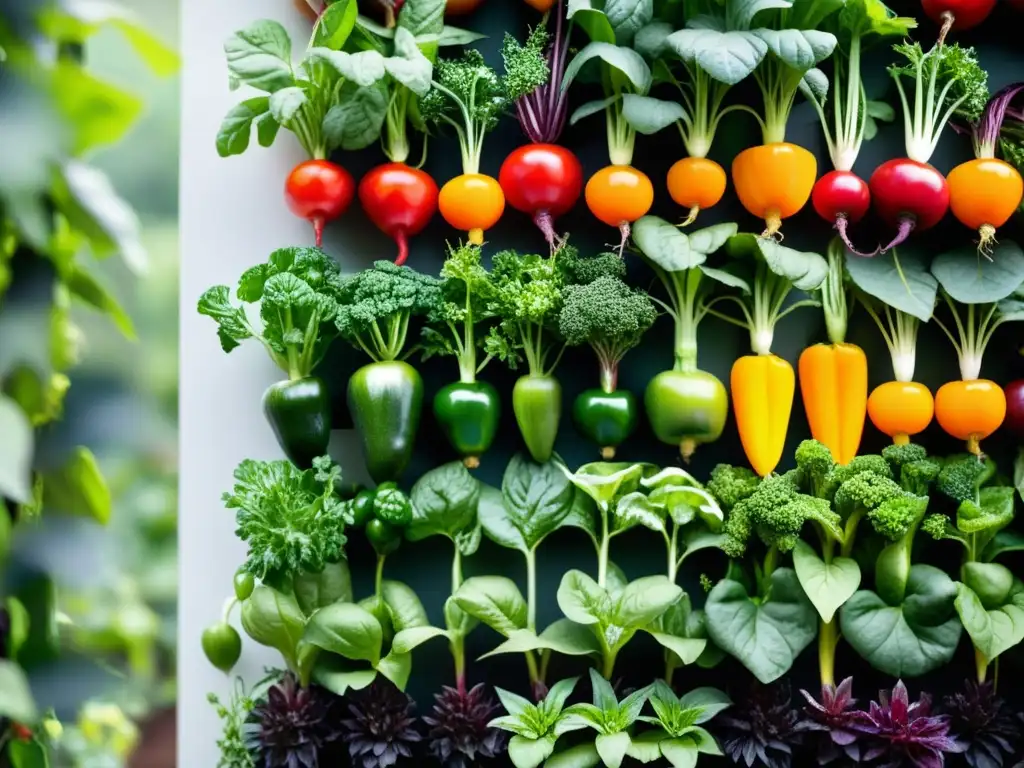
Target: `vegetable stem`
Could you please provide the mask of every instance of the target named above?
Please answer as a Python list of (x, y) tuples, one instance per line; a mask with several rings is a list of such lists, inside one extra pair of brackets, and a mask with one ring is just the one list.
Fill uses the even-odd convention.
[(819, 673), (821, 685), (834, 685), (835, 681), (834, 671), (835, 667), (835, 654), (840, 638), (836, 618), (829, 622), (821, 621), (819, 635)]
[(384, 567), (386, 559), (386, 555), (378, 555), (376, 566), (374, 588), (374, 593), (376, 597), (377, 605), (379, 609), (384, 609), (384, 604), (382, 590)]
[(606, 504), (599, 504), (602, 525), (600, 546), (598, 554), (598, 583), (600, 587), (606, 588), (607, 582), (607, 576), (610, 545), (610, 537), (608, 516), (609, 514)]
[(890, 352), (895, 382), (913, 382), (916, 364), (916, 343), (920, 321), (915, 317), (882, 303), (882, 315), (876, 308), (872, 299), (863, 294), (857, 294), (862, 305), (875, 322), (881, 333)]
[(943, 290), (942, 295), (950, 310), (954, 323), (956, 333), (951, 332), (947, 324), (937, 317), (933, 318), (937, 324), (949, 339), (957, 353), (962, 381), (970, 381), (980, 378), (982, 362), (985, 350), (995, 331), (1005, 320), (996, 303), (974, 305), (966, 304), (966, 324), (962, 320), (955, 301)]
[(829, 341), (833, 344), (842, 344), (845, 340), (849, 315), (844, 277), (844, 249), (840, 240), (834, 238), (827, 251), (828, 271), (821, 287), (822, 304)]
[(393, 92), (387, 109), (383, 142), (383, 151), (392, 163), (406, 163), (410, 153), (407, 124), (408, 109), (412, 93), (404, 86), (399, 85)]
[(986, 679), (989, 662), (983, 653), (975, 646), (975, 665), (978, 684), (984, 683)]

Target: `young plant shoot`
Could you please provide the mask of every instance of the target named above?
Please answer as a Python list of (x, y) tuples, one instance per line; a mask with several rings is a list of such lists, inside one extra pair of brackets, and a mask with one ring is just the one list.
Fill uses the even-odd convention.
[(978, 682), (985, 682), (989, 665), (1003, 653), (1024, 640), (1024, 585), (1008, 568), (992, 561), (1003, 551), (998, 545), (996, 536), (1014, 520), (1015, 488), (995, 485), (996, 468), (992, 460), (983, 460), (971, 453), (948, 457), (939, 474), (935, 488), (958, 504), (953, 518), (941, 513), (928, 516), (921, 526), (924, 531), (935, 538), (956, 540), (964, 547), (955, 607), (974, 647)]
[[(741, 293), (721, 296), (706, 304), (706, 311), (750, 332), (752, 354), (740, 357), (731, 369), (731, 390), (737, 426), (745, 453), (755, 471), (762, 477), (770, 476), (781, 459), (795, 392), (795, 377), (791, 364), (771, 353), (775, 325), (794, 310), (807, 306), (818, 306), (818, 302), (810, 299), (787, 302), (793, 290), (814, 291), (822, 285), (829, 271), (828, 262), (818, 253), (796, 251), (779, 244), (772, 239), (748, 234), (738, 234), (729, 238), (726, 246), (729, 254), (737, 259), (732, 266), (734, 279), (731, 285), (739, 288)], [(713, 306), (724, 301), (732, 302), (740, 311), (739, 316), (723, 313)]]
[(673, 370), (660, 373), (648, 384), (645, 394), (645, 408), (655, 434), (661, 442), (678, 446), (685, 461), (691, 458), (698, 445), (716, 441), (723, 431), (728, 412), (728, 395), (719, 378), (697, 367), (697, 328), (707, 313), (708, 298), (718, 284), (743, 287), (745, 283), (736, 276), (705, 265), (708, 256), (720, 249), (738, 231), (735, 224), (720, 224), (697, 231), (688, 236), (669, 223), (657, 217), (645, 216), (636, 223), (634, 241), (644, 259), (662, 282), (667, 300), (653, 299), (672, 317), (675, 326)]
[(535, 704), (511, 692), (498, 688), (494, 689), (507, 714), (496, 718), (489, 723), (489, 727), (500, 729), (512, 733), (508, 746), (508, 757), (515, 768), (538, 768), (553, 754), (558, 738), (567, 733), (585, 728), (585, 724), (574, 719), (572, 723), (566, 704), (579, 678), (570, 678), (555, 683), (545, 697)]
[(566, 286), (563, 295), (563, 304), (559, 317), (559, 333), (568, 346), (589, 345), (597, 357), (600, 371), (600, 389), (587, 389), (576, 398), (573, 408), (574, 422), (580, 434), (599, 446), (604, 461), (614, 458), (616, 448), (632, 434), (638, 422), (637, 400), (632, 392), (617, 389), (619, 365), (627, 352), (638, 345), (657, 317), (655, 306), (645, 292), (631, 288), (622, 281), (625, 274), (625, 264), (617, 254), (607, 254), (594, 260), (609, 265), (616, 274), (603, 274), (586, 283)]
[(372, 479), (378, 483), (399, 480), (410, 459), (419, 423), (423, 396), (423, 385), (419, 372), (403, 360), (412, 352), (405, 347), (411, 318), (426, 316), (437, 310), (442, 301), (439, 281), (409, 268), (378, 260), (372, 267), (342, 280), (340, 284), (336, 325), (342, 337), (354, 347), (366, 353), (374, 361), (358, 369), (349, 379), (347, 397), (354, 423), (361, 437), (366, 465)]
[[(732, 164), (732, 178), (738, 197), (746, 210), (766, 223), (765, 238), (779, 235), (783, 220), (797, 213), (808, 201), (817, 177), (816, 159), (810, 151), (785, 141), (787, 123), (801, 84), (812, 69), (831, 55), (838, 42), (834, 34), (818, 29), (839, 6), (807, 0), (781, 1), (762, 11), (759, 5), (733, 1), (726, 6), (726, 17), (732, 25), (743, 31), (745, 41), (761, 53), (752, 74), (762, 93), (764, 117), (749, 107), (743, 107), (756, 118), (762, 129), (763, 144), (749, 148), (737, 155)], [(751, 29), (755, 18), (759, 19), (767, 28)], [(825, 79), (819, 72), (810, 82), (820, 84)]]
[(1006, 415), (1006, 397), (999, 384), (981, 377), (983, 355), (994, 333), (1003, 323), (1024, 320), (1024, 304), (1019, 293), (1024, 277), (1024, 253), (1014, 242), (1006, 241), (994, 249), (992, 260), (980, 258), (974, 249), (965, 248), (941, 254), (934, 259), (930, 270), (941, 288), (941, 296), (949, 309), (952, 323), (936, 315), (934, 320), (947, 336), (956, 350), (960, 366), (961, 380), (949, 382), (940, 387), (935, 398), (935, 416), (943, 430), (966, 443), (968, 452), (980, 456), (980, 441), (989, 436), (1001, 426)]
[(861, 77), (861, 56), (864, 40), (879, 37), (904, 37), (918, 25), (913, 18), (898, 17), (879, 0), (859, 0), (845, 4), (839, 14), (830, 19), (832, 30), (837, 36), (843, 56), (835, 56), (831, 88), (833, 104), (833, 124), (831, 128), (825, 111), (829, 84), (818, 70), (811, 70), (801, 83), (801, 91), (818, 111), (833, 169), (815, 183), (812, 193), (812, 203), (819, 216), (833, 224), (846, 247), (856, 252), (848, 236), (848, 225), (858, 223), (868, 212), (871, 199), (868, 184), (852, 171), (863, 143), (877, 132), (875, 119), (893, 120), (893, 112), (886, 104), (868, 101)]
[(479, 467), (480, 457), (491, 446), (497, 431), (500, 413), (500, 398), (492, 384), (476, 380), (478, 375), (493, 358), (490, 354), (478, 363), (478, 352), (487, 333), (481, 326), (493, 317), (489, 308), (495, 293), (491, 278), (482, 264), (482, 255), (480, 246), (462, 245), (451, 249), (441, 269), (441, 301), (428, 317), (429, 324), (423, 331), (424, 358), (435, 354), (455, 357), (459, 367), (459, 381), (443, 387), (434, 397), (433, 408), (437, 421), (448, 440), (462, 458), (468, 468)]
[(564, 754), (571, 753), (571, 758), (565, 765), (604, 766), (608, 768), (619, 768), (623, 763), (633, 743), (632, 732), (654, 687), (653, 685), (634, 691), (620, 701), (611, 684), (592, 667), (590, 673), (593, 703), (574, 704), (567, 709), (566, 724), (573, 728), (589, 728), (596, 732), (593, 742), (586, 742)]
[(569, 18), (579, 23), (590, 37), (590, 42), (575, 55), (567, 68), (562, 87), (566, 89), (587, 70), (599, 75), (605, 96), (603, 100), (588, 102), (577, 109), (569, 120), (573, 124), (586, 117), (599, 113), (605, 114), (610, 165), (601, 169), (588, 180), (585, 191), (587, 205), (596, 218), (607, 225), (618, 228), (621, 234), (619, 248), (621, 254), (629, 238), (631, 225), (649, 211), (654, 199), (653, 185), (645, 174), (632, 166), (635, 137), (635, 130), (624, 115), (626, 96), (647, 95), (653, 82), (650, 68), (641, 55), (628, 46), (636, 25), (650, 19), (651, 6), (640, 6), (635, 14), (623, 14), (614, 19), (589, 4), (570, 4)]
[(420, 111), (424, 119), (439, 126), (449, 126), (455, 131), (461, 148), (463, 173), (447, 182), (441, 189), (439, 203), (440, 213), (452, 227), (467, 232), (470, 244), (479, 245), (484, 242), (484, 232), (496, 224), (504, 211), (505, 199), (499, 181), (481, 172), (481, 163), (485, 138), (518, 99), (546, 82), (550, 74), (544, 56), (545, 34), (533, 34), (524, 48), (509, 38), (504, 45), (505, 73), (503, 77), (486, 64), (480, 51), (471, 49), (455, 60), (439, 60), (435, 66), (431, 92), (420, 101)]
[(326, 454), (331, 432), (331, 402), (324, 382), (312, 373), (337, 335), (335, 321), (340, 296), (338, 267), (328, 255), (316, 248), (281, 248), (271, 254), (267, 262), (248, 269), (239, 280), (236, 295), (243, 304), (259, 304), (260, 328), (253, 324), (245, 308), (231, 303), (229, 286), (221, 285), (210, 288), (199, 299), (198, 312), (216, 320), (221, 347), (229, 353), (247, 339), (257, 339), (289, 379), (270, 385), (263, 397), (264, 412), (285, 455), (302, 470), (311, 467), (314, 458)]
[[(356, 11), (355, 0), (337, 1), (319, 17), (301, 64), (292, 64), (292, 42), (285, 28), (275, 21), (261, 20), (233, 34), (224, 44), (232, 90), (244, 84), (266, 94), (244, 100), (229, 111), (216, 138), (220, 157), (243, 154), (248, 148), (254, 123), (260, 146), (271, 147), (282, 127), (292, 132), (310, 159), (293, 168), (285, 183), (285, 199), (291, 212), (313, 224), (316, 246), (321, 246), (324, 225), (345, 213), (355, 194), (355, 182), (346, 169), (326, 159), (335, 150), (358, 150), (369, 146), (378, 138), (384, 117), (386, 100), (376, 98), (388, 73), (384, 55), (375, 49), (352, 54), (341, 50), (350, 36)], [(364, 114), (365, 104), (381, 103), (377, 114)], [(359, 121), (351, 119), (358, 111)]]
[(834, 238), (827, 251), (828, 271), (819, 291), (829, 343), (813, 344), (801, 353), (798, 366), (801, 394), (812, 436), (828, 447), (837, 463), (845, 465), (858, 454), (865, 421), (868, 392), (867, 357), (860, 347), (845, 341), (849, 316), (848, 291), (845, 281), (844, 248), (840, 238)]
[(1005, 224), (1018, 209), (1024, 196), (1024, 181), (1016, 168), (1005, 160), (995, 157), (1007, 111), (1014, 98), (1024, 90), (1024, 83), (1014, 83), (998, 91), (989, 101), (979, 121), (973, 122), (970, 127), (975, 158), (957, 166), (949, 173), (950, 205), (953, 214), (960, 222), (979, 233), (978, 252), (985, 256), (991, 257), (997, 229)]
[(692, 225), (700, 211), (715, 206), (724, 196), (727, 179), (725, 169), (708, 157), (720, 122), (728, 112), (740, 110), (739, 106), (723, 106), (728, 90), (754, 70), (738, 64), (736, 59), (709, 55), (715, 44), (707, 40), (723, 33), (707, 28), (673, 30), (670, 23), (658, 20), (638, 31), (634, 44), (636, 49), (653, 62), (654, 80), (672, 85), (679, 92), (679, 102), (632, 94), (623, 96), (624, 116), (634, 130), (645, 135), (653, 134), (673, 124), (678, 128), (688, 156), (675, 162), (668, 171), (666, 182), (672, 200), (687, 210), (687, 215), (681, 226)]
[[(945, 215), (950, 203), (950, 192), (945, 177), (929, 163), (947, 123), (956, 114), (970, 121), (980, 117), (988, 100), (987, 74), (978, 64), (974, 50), (937, 44), (925, 53), (919, 43), (902, 43), (894, 46), (894, 50), (907, 60), (908, 64), (890, 67), (889, 71), (896, 83), (904, 115), (906, 157), (889, 160), (875, 170), (868, 184), (876, 211), (888, 223), (898, 227), (897, 236), (881, 250), (887, 251), (905, 242), (914, 230), (923, 231), (936, 225)], [(913, 79), (913, 106), (911, 106), (904, 84), (904, 77)]]
[[(547, 50), (546, 59), (550, 74), (548, 81), (517, 99), (514, 109), (522, 130), (531, 143), (514, 150), (503, 163), (499, 173), (499, 182), (507, 202), (518, 211), (528, 214), (543, 234), (553, 252), (559, 245), (554, 220), (569, 212), (577, 203), (583, 188), (583, 167), (573, 152), (557, 143), (565, 126), (568, 113), (568, 91), (563, 85), (568, 62), (570, 37), (565, 20), (564, 0), (560, 0), (552, 12), (554, 16), (554, 34), (547, 40), (546, 27), (551, 21), (551, 13), (545, 15), (545, 24), (534, 30), (532, 35), (545, 35)], [(512, 52), (516, 51), (514, 41), (507, 37), (506, 42)]]
[(571, 260), (575, 255), (564, 247), (548, 259), (536, 254), (523, 255), (513, 251), (506, 251), (493, 255), (491, 271), (495, 295), (489, 307), (499, 321), (485, 340), (485, 351), (515, 369), (525, 359), (528, 372), (518, 379), (513, 390), (513, 409), (524, 441), (535, 462), (544, 463), (552, 456), (561, 414), (561, 386), (553, 375), (565, 346), (557, 337), (557, 327), (566, 282), (561, 255)]
[(916, 343), (920, 324), (931, 319), (936, 302), (937, 284), (921, 254), (905, 251), (898, 256), (895, 251), (868, 259), (847, 253), (846, 268), (859, 302), (876, 324), (890, 352), (894, 380), (881, 384), (872, 391), (867, 400), (868, 417), (877, 429), (891, 438), (895, 444), (907, 444), (913, 436), (925, 430), (934, 417), (934, 399), (927, 386), (914, 381), (916, 362)]

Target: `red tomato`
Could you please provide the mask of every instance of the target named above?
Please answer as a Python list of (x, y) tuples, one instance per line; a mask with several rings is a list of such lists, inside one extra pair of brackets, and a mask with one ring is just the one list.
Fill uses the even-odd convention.
[(296, 166), (287, 178), (285, 186), (285, 196), (288, 207), (297, 216), (311, 222), (314, 227), (316, 246), (321, 247), (324, 225), (342, 215), (351, 203), (355, 193), (355, 183), (352, 177), (344, 168), (326, 160), (308, 160)]

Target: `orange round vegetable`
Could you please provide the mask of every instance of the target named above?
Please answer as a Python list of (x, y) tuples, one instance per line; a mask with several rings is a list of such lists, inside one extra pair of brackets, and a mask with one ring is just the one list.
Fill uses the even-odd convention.
[(500, 220), (505, 206), (505, 199), (500, 185), (496, 179), (483, 174), (463, 174), (452, 179), (443, 186), (439, 194), (438, 205), (439, 210), (445, 220), (456, 229), (468, 232), (468, 239), (470, 243), (478, 245), (483, 243), (484, 231), (490, 228)]
[(867, 363), (865, 352), (854, 344), (842, 343), (838, 344), (816, 344), (805, 349), (799, 359), (798, 369), (802, 397), (812, 436), (829, 448), (836, 462), (844, 466), (857, 455), (864, 427), (868, 390)]
[(1018, 208), (1024, 195), (1024, 180), (1015, 168), (1002, 160), (993, 158), (971, 160), (955, 167), (947, 177), (950, 195), (950, 207), (955, 217), (962, 223), (980, 233), (979, 250), (986, 252), (995, 240), (996, 229), (1003, 225)]
[(953, 437), (967, 441), (968, 450), (976, 455), (980, 453), (979, 442), (993, 433), (1001, 426), (1006, 416), (1007, 402), (1003, 389), (993, 381), (982, 379), (965, 381), (959, 380), (946, 383), (937, 391), (935, 399), (935, 416), (943, 430)]
[(689, 215), (681, 226), (687, 226), (695, 220), (700, 210), (711, 208), (721, 200), (726, 188), (726, 172), (716, 161), (697, 157), (686, 157), (673, 164), (667, 173), (667, 185), (669, 193), (675, 203), (689, 210)]
[(772, 354), (743, 356), (736, 361), (731, 370), (730, 386), (737, 426), (745, 453), (755, 472), (763, 477), (774, 471), (782, 457), (795, 391), (795, 376), (792, 366), (786, 361)]
[(765, 220), (767, 227), (764, 236), (772, 236), (778, 233), (782, 220), (796, 214), (807, 203), (817, 177), (817, 163), (814, 155), (804, 148), (785, 142), (778, 142), (749, 148), (737, 155), (732, 164), (732, 179), (739, 199), (748, 212)]
[(537, 10), (543, 13), (549, 11), (555, 4), (555, 0), (526, 0), (526, 3)]
[(598, 171), (589, 179), (585, 189), (585, 199), (592, 213), (605, 224), (622, 229), (643, 216), (651, 209), (654, 197), (653, 185), (645, 174), (631, 166), (623, 165), (610, 165)]
[(925, 385), (915, 382), (890, 381), (878, 386), (869, 396), (867, 404), (868, 416), (877, 429), (892, 438), (895, 444), (905, 444), (910, 441), (910, 437), (924, 431), (931, 422), (935, 411), (935, 404), (932, 394)]

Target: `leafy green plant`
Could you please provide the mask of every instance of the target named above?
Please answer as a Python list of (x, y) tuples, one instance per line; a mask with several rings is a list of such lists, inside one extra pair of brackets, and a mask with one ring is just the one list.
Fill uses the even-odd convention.
[(584, 727), (581, 723), (572, 721), (565, 705), (579, 678), (570, 678), (555, 683), (544, 698), (535, 704), (511, 692), (496, 687), (496, 692), (507, 714), (494, 719), (489, 723), (490, 727), (502, 729), (513, 734), (508, 745), (508, 755), (515, 768), (537, 768), (553, 753), (558, 739), (564, 734)]
[(679, 697), (665, 681), (657, 681), (648, 697), (655, 713), (654, 717), (641, 715), (640, 720), (654, 726), (654, 730), (647, 731), (634, 738), (627, 755), (646, 763), (664, 759), (675, 768), (687, 768), (696, 765), (700, 755), (723, 756), (714, 737), (702, 726), (732, 705), (731, 700), (720, 690), (709, 687), (695, 689)]

